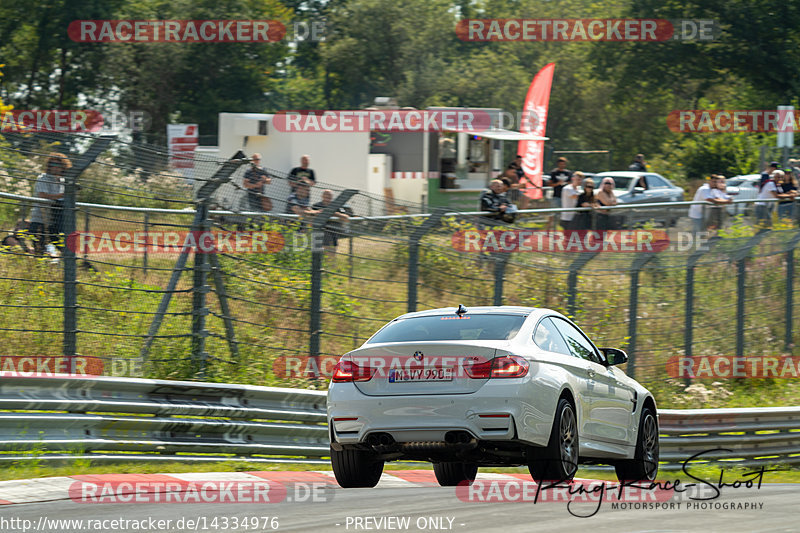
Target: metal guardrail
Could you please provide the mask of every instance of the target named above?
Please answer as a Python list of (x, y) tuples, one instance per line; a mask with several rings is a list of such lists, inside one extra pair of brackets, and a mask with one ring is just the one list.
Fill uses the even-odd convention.
[[(53, 460), (75, 459), (81, 457), (104, 461), (154, 460), (203, 461), (245, 460), (255, 462), (323, 462), (318, 459), (329, 454), (325, 409), (326, 392), (210, 383), (98, 377), (86, 378), (3, 377), (0, 383), (0, 463), (24, 459)], [(74, 455), (52, 455), (48, 452), (70, 452)]]
[[(99, 462), (124, 461), (226, 461), (324, 463), (328, 452), (328, 433), (326, 423), (326, 392), (213, 383), (98, 377), (87, 378), (57, 377), (0, 377), (0, 462), (30, 460), (58, 462), (88, 459)], [(659, 411), (662, 469), (679, 469), (687, 459), (702, 452), (696, 463), (720, 461), (727, 466), (750, 466), (800, 463), (800, 407), (770, 408), (664, 410)]]

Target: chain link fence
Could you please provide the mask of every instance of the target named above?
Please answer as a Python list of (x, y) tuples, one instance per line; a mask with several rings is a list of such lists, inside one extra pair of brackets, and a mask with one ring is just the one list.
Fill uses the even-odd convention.
[[(763, 358), (793, 352), (798, 336), (794, 293), (795, 253), (800, 237), (794, 220), (779, 221), (767, 230), (742, 217), (726, 219), (719, 230), (700, 241), (688, 229), (687, 202), (652, 207), (677, 225), (657, 230), (648, 220), (648, 206), (620, 207), (618, 213), (641, 233), (658, 236), (663, 248), (593, 249), (591, 232), (576, 248), (554, 246), (545, 229), (559, 210), (525, 212), (513, 226), (481, 218), (479, 213), (425, 212), (423, 208), (321, 183), (311, 188), (306, 215), (298, 216), (288, 204), (293, 185), (287, 174), (267, 168), (271, 182), (260, 191), (245, 186), (251, 163), (243, 154), (225, 161), (196, 156), (191, 174), (174, 171), (164, 149), (101, 138), (73, 136), (59, 140), (6, 135), (0, 146), (0, 230), (5, 237), (0, 262), (0, 370), (71, 370), (95, 374), (321, 387), (336, 358), (364, 342), (383, 323), (405, 312), (447, 306), (512, 305), (549, 307), (572, 316), (597, 343), (628, 350), (627, 372), (649, 386), (685, 378), (675, 372), (675, 358), (724, 355)], [(37, 183), (52, 151), (64, 152), (73, 163), (63, 174), (63, 199), (37, 198)], [(51, 247), (40, 244), (29, 228), (35, 203), (60, 221)], [(519, 237), (521, 231), (546, 240), (538, 246), (505, 248), (504, 234)], [(250, 211), (253, 198), (270, 198), (271, 212)], [(490, 232), (501, 244), (488, 246)]]

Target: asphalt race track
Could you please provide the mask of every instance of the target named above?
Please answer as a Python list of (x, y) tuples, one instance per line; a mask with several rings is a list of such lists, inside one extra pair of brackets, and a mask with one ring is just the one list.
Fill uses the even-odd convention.
[[(82, 531), (160, 531), (180, 533), (191, 531), (307, 531), (311, 532), (380, 531), (477, 531), (508, 533), (514, 531), (577, 531), (590, 528), (591, 532), (668, 532), (691, 531), (714, 532), (767, 532), (798, 531), (798, 485), (765, 483), (760, 487), (723, 487), (718, 497), (704, 501), (687, 501), (688, 492), (679, 497), (672, 493), (670, 501), (659, 499), (659, 508), (652, 502), (631, 502), (623, 509), (623, 503), (601, 502), (574, 502), (568, 506), (567, 501), (481, 502), (464, 501), (467, 488), (440, 487), (435, 485), (430, 472), (414, 471), (396, 471), (385, 475), (374, 489), (342, 489), (328, 482), (311, 498), (307, 488), (298, 492), (290, 483), (296, 473), (264, 473), (265, 479), (277, 474), (287, 488), (286, 499), (278, 503), (115, 503), (87, 504), (65, 499), (34, 503), (23, 503), (0, 506), (0, 529), (5, 533), (20, 531), (43, 531), (50, 533)], [(483, 482), (483, 490), (498, 482), (523, 484), (524, 475), (479, 474), (477, 482)], [(80, 527), (53, 528), (53, 520), (84, 520)], [(224, 479), (225, 474), (191, 474), (196, 479)], [(120, 527), (120, 519), (137, 521), (137, 526)], [(99, 528), (86, 523), (89, 519), (107, 521)], [(713, 497), (717, 495), (709, 489), (697, 496)], [(560, 499), (546, 496), (541, 500)], [(513, 497), (522, 493), (508, 492)]]

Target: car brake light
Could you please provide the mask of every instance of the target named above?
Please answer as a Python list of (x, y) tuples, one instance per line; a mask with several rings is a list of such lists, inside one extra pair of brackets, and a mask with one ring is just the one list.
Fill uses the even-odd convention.
[(332, 381), (337, 383), (346, 382), (352, 382), (369, 381), (373, 376), (377, 369), (367, 366), (359, 366), (348, 360), (341, 360), (335, 365), (332, 377)]
[(493, 365), (491, 375), (492, 378), (513, 378), (522, 377), (527, 374), (529, 367), (529, 363), (524, 358), (517, 356), (505, 356), (493, 359)]
[(477, 379), (500, 378), (516, 378), (525, 376), (529, 368), (529, 363), (523, 357), (511, 355), (496, 358), (480, 363), (475, 363), (474, 360), (468, 359), (464, 361), (463, 366), (465, 372), (470, 378)]

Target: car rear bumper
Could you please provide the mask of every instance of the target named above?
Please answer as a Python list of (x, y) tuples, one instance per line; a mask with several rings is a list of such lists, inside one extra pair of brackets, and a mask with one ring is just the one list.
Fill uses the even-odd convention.
[[(332, 439), (341, 444), (355, 444), (363, 442), (372, 433), (388, 433), (397, 443), (414, 442), (442, 442), (449, 431), (466, 431), (479, 440), (498, 441), (520, 440), (539, 445), (546, 444), (552, 424), (552, 412), (548, 417), (547, 410), (535, 406), (530, 400), (530, 380), (517, 380), (513, 386), (508, 379), (486, 384), (477, 393), (463, 394), (399, 396), (368, 396), (361, 393), (351, 384), (332, 384), (328, 398), (328, 417)], [(527, 381), (527, 386), (519, 386), (520, 381)]]

